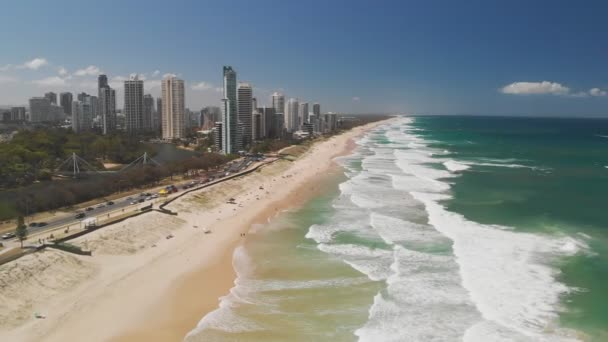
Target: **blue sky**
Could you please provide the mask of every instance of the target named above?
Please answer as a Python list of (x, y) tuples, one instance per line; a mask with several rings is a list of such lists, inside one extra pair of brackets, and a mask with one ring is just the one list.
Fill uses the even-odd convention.
[(114, 1), (19, 1), (3, 3), (0, 37), (2, 51), (0, 58), (0, 104), (19, 104), (46, 91), (84, 91), (95, 94), (95, 76), (99, 70), (109, 75), (121, 94), (121, 80), (133, 73), (142, 74), (151, 93), (159, 95), (159, 81), (165, 73), (175, 73), (188, 82), (187, 105), (193, 109), (220, 103), (221, 65), (233, 65), (240, 80), (252, 83), (261, 104), (267, 104), (269, 95), (276, 90), (305, 101), (322, 103), (323, 111), (464, 114), (608, 116), (608, 19), (608, 3), (600, 1), (358, 1)]

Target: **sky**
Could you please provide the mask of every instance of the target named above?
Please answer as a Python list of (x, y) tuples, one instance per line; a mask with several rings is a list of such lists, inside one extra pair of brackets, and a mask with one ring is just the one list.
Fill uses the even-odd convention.
[(103, 1), (43, 1), (22, 0), (3, 3), (0, 24), (0, 105), (26, 104), (29, 97), (64, 91), (96, 93), (96, 75), (102, 72), (108, 75), (122, 105), (122, 81), (135, 73), (144, 79), (147, 92), (159, 97), (162, 75), (174, 74), (186, 81), (186, 104), (193, 110), (221, 103), (222, 65), (233, 65), (239, 80), (252, 84), (260, 105), (267, 105), (274, 90), (310, 103), (319, 102), (323, 112), (373, 113), (587, 116), (608, 116), (608, 1), (522, 1), (426, 0), (422, 1), (342, 0), (272, 1), (268, 0), (162, 1), (109, 0)]

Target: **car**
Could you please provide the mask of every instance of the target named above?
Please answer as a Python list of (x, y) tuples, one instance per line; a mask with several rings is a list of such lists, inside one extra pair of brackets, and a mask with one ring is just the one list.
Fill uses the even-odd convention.
[(140, 203), (136, 200), (134, 200), (130, 202), (130, 205), (134, 205)]
[(43, 227), (48, 225), (48, 223), (46, 222), (39, 222), (38, 225), (38, 227)]
[(114, 205), (114, 202), (113, 201), (109, 201), (105, 204), (109, 206)]
[(151, 196), (147, 197), (146, 196), (145, 201), (153, 200), (152, 199), (154, 198)]
[(125, 201), (129, 201), (133, 199), (132, 197), (127, 197)]
[(155, 199), (159, 197), (159, 195), (158, 194), (154, 194), (150, 197), (153, 199)]
[(4, 234), (0, 237), (5, 240), (13, 238), (16, 236), (14, 232), (9, 232)]
[(95, 209), (92, 207), (88, 207), (84, 210), (89, 211), (91, 211)]
[(74, 217), (77, 219), (80, 219), (85, 217), (87, 215), (84, 213), (76, 213), (78, 214)]
[(37, 227), (38, 223), (36, 222), (31, 222), (29, 225), (29, 227)]
[(146, 200), (143, 198), (141, 198), (137, 201), (140, 203), (144, 202)]

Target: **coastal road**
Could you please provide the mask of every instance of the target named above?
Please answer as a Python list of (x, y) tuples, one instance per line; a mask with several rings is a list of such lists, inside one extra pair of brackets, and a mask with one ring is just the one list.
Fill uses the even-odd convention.
[[(42, 226), (28, 227), (28, 235), (30, 236), (54, 230), (65, 226), (78, 224), (82, 221), (92, 217), (98, 217), (104, 214), (108, 214), (123, 210), (131, 209), (133, 206), (146, 205), (150, 204), (150, 201), (145, 201), (141, 203), (131, 204), (133, 201), (137, 201), (141, 198), (145, 198), (148, 196), (142, 196), (138, 195), (132, 195), (113, 200), (114, 205), (107, 205), (107, 201), (100, 202), (96, 205), (89, 207), (93, 209), (89, 211), (83, 210), (79, 210), (69, 215), (55, 219)], [(231, 174), (238, 173), (244, 171), (255, 162), (253, 158), (244, 158), (235, 161), (223, 169), (222, 173), (227, 172)], [(178, 194), (183, 191), (183, 186), (193, 181), (194, 179), (184, 181), (173, 184), (179, 189)], [(164, 187), (155, 188), (142, 190), (142, 193), (146, 193), (155, 194)], [(85, 213), (85, 217), (76, 220), (75, 216), (79, 213)], [(5, 242), (16, 242), (16, 239), (11, 239)]]

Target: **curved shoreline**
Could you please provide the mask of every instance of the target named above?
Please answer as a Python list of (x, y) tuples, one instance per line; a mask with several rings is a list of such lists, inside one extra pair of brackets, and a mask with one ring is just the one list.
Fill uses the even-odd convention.
[[(93, 257), (74, 257), (95, 272), (84, 279), (75, 279), (73, 284), (64, 288), (51, 289), (48, 296), (37, 298), (26, 308), (18, 308), (21, 315), (30, 316), (32, 311), (42, 311), (47, 318), (43, 320), (27, 318), (16, 327), (0, 327), (0, 339), (27, 341), (62, 341), (66, 340), (113, 341), (181, 341), (207, 313), (218, 307), (220, 297), (228, 293), (236, 277), (232, 264), (233, 251), (243, 240), (242, 233), (246, 234), (252, 224), (265, 223), (282, 210), (300, 205), (314, 196), (318, 188), (311, 180), (321, 177), (336, 165), (332, 159), (346, 153), (354, 147), (353, 138), (386, 121), (381, 121), (358, 127), (315, 144), (294, 162), (283, 162), (215, 187), (190, 194), (172, 203), (169, 207), (176, 209), (180, 215), (170, 220), (166, 215), (155, 213), (105, 228), (86, 236), (76, 239), (74, 243), (95, 246)], [(51, 273), (42, 271), (37, 279), (25, 279), (24, 283), (36, 290), (36, 284), (56, 281)], [(223, 202), (230, 197), (236, 197), (238, 205)], [(203, 234), (203, 228), (212, 230), (213, 234)], [(25, 267), (33, 267), (27, 260), (23, 260)]]

